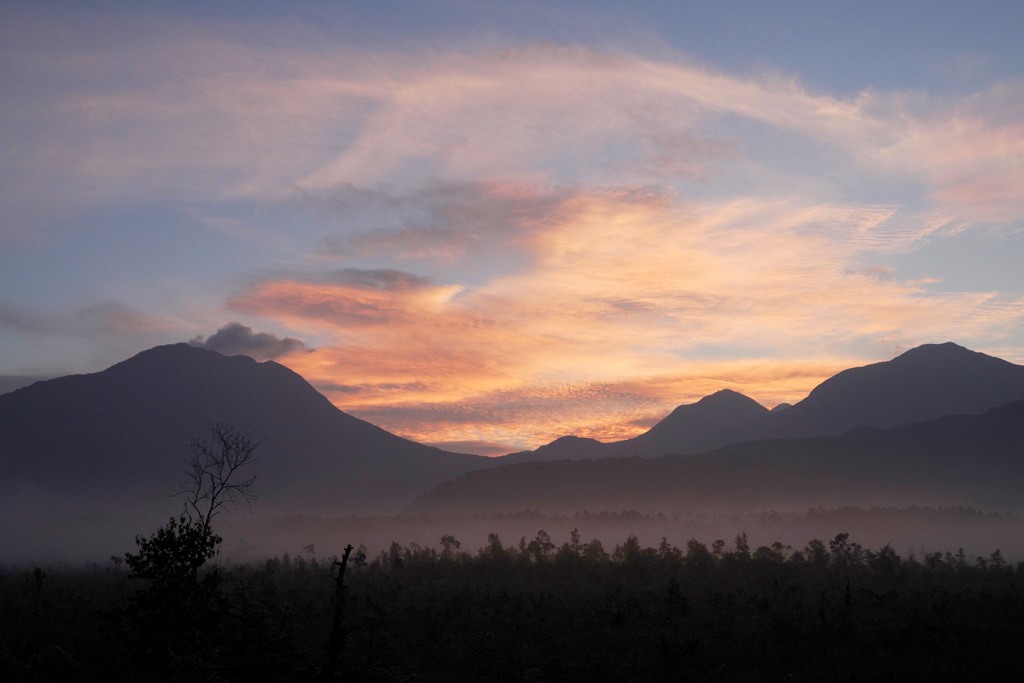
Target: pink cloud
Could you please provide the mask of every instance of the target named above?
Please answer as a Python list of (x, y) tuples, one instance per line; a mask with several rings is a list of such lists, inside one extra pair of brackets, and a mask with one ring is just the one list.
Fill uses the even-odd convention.
[(668, 57), (659, 61), (632, 54), (573, 46), (525, 46), (416, 54), (356, 51), (308, 40), (306, 47), (254, 47), (224, 31), (181, 24), (103, 27), (104, 43), (61, 39), (75, 33), (70, 26), (42, 15), (21, 25), (32, 37), (9, 41), (5, 52), (27, 80), (55, 86), (25, 91), (6, 120), (26, 143), (12, 150), (21, 174), (7, 196), (23, 203), (58, 194), (63, 201), (90, 202), (145, 198), (208, 199), (287, 196), (298, 188), (312, 192), (353, 184), (514, 179), (519, 182), (674, 183), (696, 180), (726, 182), (745, 173), (764, 186), (787, 159), (757, 157), (755, 142), (791, 138), (822, 154), (818, 166), (803, 175), (808, 184), (849, 181), (860, 166), (925, 184), (936, 204), (966, 220), (1009, 220), (1020, 213), (1021, 83), (1007, 82), (957, 103), (900, 93), (865, 92), (846, 99), (809, 90), (794, 79), (770, 74), (741, 78)]
[[(386, 280), (411, 284), (379, 287), (374, 275), (351, 273), (342, 278), (283, 279), (260, 282), (231, 300), (231, 308), (334, 339), (292, 366), (315, 383), (350, 387), (329, 395), (339, 406), (399, 432), (426, 441), (485, 440), (534, 446), (568, 432), (612, 441), (637, 434), (638, 424), (721, 388), (734, 388), (770, 405), (798, 400), (824, 378), (856, 361), (823, 353), (823, 345), (876, 344), (883, 359), (889, 348), (949, 338), (968, 339), (1007, 333), (1022, 322), (1022, 300), (992, 293), (937, 293), (924, 290), (925, 283), (904, 281), (857, 265), (879, 247), (869, 236), (888, 229), (896, 215), (891, 209), (746, 199), (698, 209), (667, 194), (637, 187), (566, 193), (542, 231), (512, 221), (507, 225), (533, 257), (520, 269), (476, 284), (438, 283), (417, 275), (391, 273)], [(700, 358), (708, 344), (760, 350), (747, 360), (715, 363)], [(896, 224), (890, 230), (916, 240), (923, 228)], [(768, 349), (775, 362), (757, 361)], [(597, 386), (629, 390), (591, 391)]]

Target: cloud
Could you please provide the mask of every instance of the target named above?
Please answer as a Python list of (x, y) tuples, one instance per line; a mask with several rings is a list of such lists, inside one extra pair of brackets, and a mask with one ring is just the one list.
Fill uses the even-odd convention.
[(451, 452), (476, 454), (491, 457), (507, 454), (514, 451), (515, 447), (508, 444), (494, 442), (470, 440), (458, 440), (456, 441), (446, 441), (429, 443), (427, 444)]
[(44, 333), (53, 331), (60, 326), (47, 316), (37, 312), (25, 310), (21, 307), (0, 303), (0, 326), (6, 327), (23, 332), (38, 333)]
[(679, 405), (692, 402), (726, 387), (746, 394), (771, 407), (785, 399), (795, 401), (807, 395), (814, 386), (843, 369), (865, 363), (857, 359), (836, 359), (811, 364), (803, 361), (712, 361), (682, 363), (679, 374), (635, 377), (619, 383), (536, 383), (482, 392), (452, 400), (415, 401), (416, 392), (394, 397), (391, 401), (375, 403), (376, 395), (336, 394), (319, 384), (315, 385), (344, 410), (414, 440), (435, 444), (467, 440), (501, 443), (506, 452), (535, 448), (568, 434), (610, 442), (630, 438), (644, 432)]
[(615, 440), (635, 435), (638, 429), (626, 424), (640, 416), (648, 418), (664, 416), (671, 408), (662, 400), (616, 391), (610, 387), (592, 383), (532, 383), (482, 392), (454, 401), (414, 402), (400, 399), (386, 404), (361, 404), (358, 396), (341, 397), (338, 402), (348, 411), (375, 424), (385, 425), (409, 438), (434, 444), (461, 441), (476, 441), (502, 444), (505, 453), (539, 446), (565, 434), (573, 434)]
[(304, 342), (292, 337), (280, 338), (268, 333), (254, 332), (252, 328), (237, 322), (230, 322), (208, 337), (198, 336), (189, 341), (191, 345), (216, 351), (225, 355), (246, 355), (260, 361), (274, 359), (301, 351), (309, 351)]
[(144, 349), (180, 338), (190, 324), (168, 312), (153, 312), (115, 301), (101, 301), (76, 305), (72, 297), (64, 308), (42, 305), (30, 306), (0, 302), (0, 346), (4, 351), (7, 375), (15, 375), (55, 377), (73, 372), (99, 371)]
[[(422, 54), (348, 49), (311, 40), (304, 47), (254, 46), (220, 27), (136, 25), (130, 20), (96, 28), (106, 43), (102, 52), (90, 41), (65, 39), (82, 32), (43, 14), (19, 24), (25, 36), (10, 32), (2, 54), (19, 75), (19, 91), (0, 128), (22, 142), (8, 150), (7, 162), (21, 170), (3, 195), (13, 206), (50, 199), (79, 202), (176, 198), (190, 200), (317, 195), (354, 185), (492, 182), (699, 183), (748, 176), (762, 183), (792, 167), (803, 181), (863, 190), (880, 181), (919, 183), (938, 205), (966, 220), (1011, 220), (1021, 209), (1020, 114), (1024, 83), (1007, 82), (958, 101), (870, 91), (846, 98), (810, 91), (796, 80), (771, 74), (737, 77), (667, 57), (658, 61), (622, 51), (603, 51), (580, 46), (527, 45)], [(399, 212), (410, 206), (387, 196), (375, 198)], [(441, 226), (429, 223), (407, 229), (412, 236)], [(375, 227), (361, 235), (371, 248)]]
[(337, 328), (357, 326), (376, 327), (412, 324), (426, 313), (439, 307), (462, 289), (457, 286), (427, 286), (425, 280), (410, 275), (395, 288), (397, 271), (390, 275), (392, 288), (382, 288), (379, 281), (366, 280), (367, 274), (363, 271), (362, 279), (348, 275), (344, 277), (310, 281), (295, 279), (260, 282), (246, 294), (233, 297), (228, 304), (234, 310), (256, 314), (271, 313), (287, 315), (298, 319), (319, 320)]
[(337, 270), (326, 274), (324, 280), (342, 285), (365, 289), (402, 292), (422, 289), (431, 285), (428, 278), (392, 269), (364, 269), (351, 267)]
[(924, 184), (937, 207), (956, 216), (958, 220), (979, 223), (1015, 223), (1024, 209), (1024, 121), (1020, 113), (1024, 104), (1024, 81), (1003, 82), (950, 105), (925, 107), (917, 116), (908, 116), (897, 95), (888, 96), (893, 128), (901, 132), (885, 144), (876, 144), (866, 148), (861, 155), (866, 163), (884, 171), (914, 178)]
[[(908, 218), (892, 207), (748, 198), (694, 206), (673, 192), (642, 186), (593, 189), (522, 186), (515, 191), (529, 207), (542, 192), (552, 208), (541, 230), (528, 210), (521, 220), (496, 219), (525, 256), (514, 269), (495, 269), (482, 281), (461, 283), (405, 271), (337, 270), (256, 281), (229, 300), (233, 310), (276, 320), (327, 340), (316, 352), (288, 361), (343, 409), (423, 442), (479, 440), (535, 447), (567, 432), (611, 441), (637, 434), (637, 425), (722, 388), (737, 389), (768, 405), (799, 400), (823, 378), (866, 357), (845, 350), (875, 348), (870, 360), (888, 357), (893, 349), (941, 339), (982, 339), (1009, 334), (1024, 321), (1022, 297), (992, 292), (941, 292), (931, 280), (911, 281), (871, 263), (875, 255), (898, 252), (948, 229), (940, 219)], [(714, 361), (719, 348), (741, 361)]]
[(95, 337), (144, 337), (154, 333), (167, 330), (172, 323), (169, 319), (121, 303), (106, 301), (81, 306), (70, 310), (38, 309), (28, 310), (23, 307), (0, 303), (0, 325), (19, 332), (39, 335)]
[(404, 188), (346, 185), (328, 190), (298, 192), (293, 198), (295, 204), (318, 212), (330, 225), (344, 228), (321, 240), (320, 256), (331, 258), (375, 257), (383, 254), (400, 260), (433, 260), (446, 263), (489, 254), (523, 251), (522, 240), (529, 235), (541, 232), (565, 218), (563, 214), (572, 208), (565, 200), (573, 194), (572, 189), (504, 181), (431, 183)]

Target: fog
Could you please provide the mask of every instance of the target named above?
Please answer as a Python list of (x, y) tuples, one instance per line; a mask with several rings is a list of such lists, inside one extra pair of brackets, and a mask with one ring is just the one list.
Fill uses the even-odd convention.
[[(488, 534), (498, 534), (504, 546), (518, 546), (521, 539), (530, 540), (543, 530), (557, 546), (568, 542), (574, 528), (584, 543), (597, 538), (608, 553), (633, 534), (644, 547), (657, 547), (663, 540), (682, 549), (691, 538), (709, 545), (720, 538), (731, 549), (738, 534), (746, 533), (752, 549), (777, 542), (799, 551), (812, 539), (830, 540), (840, 533), (849, 533), (851, 540), (871, 550), (889, 545), (902, 556), (923, 559), (927, 553), (964, 550), (969, 558), (987, 557), (998, 548), (1009, 561), (1024, 561), (1024, 521), (1016, 514), (977, 511), (969, 508), (910, 507), (876, 508), (848, 507), (836, 509), (814, 509), (799, 513), (758, 512), (730, 513), (699, 511), (667, 515), (620, 511), (552, 515), (533, 512), (469, 516), (351, 516), (344, 517), (264, 516), (235, 508), (215, 518), (214, 529), (223, 539), (218, 560), (225, 563), (248, 563), (286, 554), (322, 558), (341, 554), (346, 545), (364, 546), (370, 559), (394, 543), (439, 548), (442, 535), (455, 536), (463, 551), (473, 553), (487, 544)], [(135, 514), (103, 514), (6, 517), (0, 529), (0, 565), (10, 567), (61, 565), (110, 564), (134, 548), (136, 535), (149, 536), (171, 516), (164, 511), (153, 509)]]
[(731, 548), (737, 535), (746, 533), (752, 548), (777, 542), (798, 551), (814, 538), (828, 541), (844, 531), (865, 548), (876, 549), (888, 544), (902, 556), (922, 558), (928, 553), (963, 550), (969, 557), (988, 556), (998, 548), (1008, 560), (1024, 562), (1024, 521), (1016, 515), (978, 512), (967, 508), (912, 508), (810, 510), (802, 514), (754, 513), (728, 514), (695, 512), (687, 514), (655, 515), (627, 511), (549, 515), (534, 512), (466, 517), (347, 517), (334, 519), (293, 517), (260, 519), (235, 516), (220, 527), (225, 539), (222, 554), (227, 561), (247, 561), (272, 555), (309, 553), (310, 546), (318, 556), (339, 555), (346, 544), (365, 545), (370, 558), (389, 547), (392, 542), (438, 548), (442, 535), (452, 535), (462, 544), (462, 550), (473, 553), (487, 544), (488, 534), (497, 533), (505, 547), (518, 545), (522, 539), (530, 541), (542, 530), (558, 545), (568, 542), (574, 528), (585, 543), (597, 538), (608, 552), (634, 534), (643, 547), (657, 547), (663, 540), (682, 549), (691, 538), (709, 545), (720, 538)]

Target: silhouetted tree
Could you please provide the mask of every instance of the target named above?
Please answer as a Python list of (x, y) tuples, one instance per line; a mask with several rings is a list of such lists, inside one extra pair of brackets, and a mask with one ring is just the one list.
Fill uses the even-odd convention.
[(255, 451), (261, 442), (254, 441), (250, 434), (242, 434), (232, 427), (221, 424), (214, 424), (209, 427), (210, 437), (207, 441), (198, 437), (191, 440), (189, 446), (191, 454), (186, 459), (185, 481), (176, 489), (176, 494), (186, 496), (185, 514), (190, 521), (209, 528), (213, 517), (227, 504), (234, 504), (244, 500), (249, 505), (257, 496), (255, 489), (255, 474), (241, 480), (240, 470), (256, 460)]
[(863, 550), (860, 545), (849, 540), (850, 534), (845, 532), (836, 535), (834, 539), (829, 542), (829, 546), (833, 564), (838, 567), (845, 569), (857, 565), (862, 561), (863, 555)]
[(239, 470), (253, 461), (257, 442), (227, 426), (215, 424), (210, 427), (210, 440), (193, 439), (190, 443), (191, 455), (186, 458), (186, 480), (175, 493), (186, 495), (185, 509), (177, 519), (173, 518), (148, 538), (136, 536), (137, 553), (126, 553), (125, 560), (130, 570), (129, 578), (146, 580), (146, 586), (133, 596), (132, 604), (138, 635), (143, 641), (139, 653), (152, 666), (168, 666), (173, 663), (181, 675), (195, 675), (195, 662), (203, 660), (201, 651), (210, 645), (207, 639), (217, 620), (217, 587), (221, 581), (217, 570), (199, 573), (207, 561), (213, 558), (222, 539), (211, 530), (212, 519), (226, 504), (255, 498), (254, 475), (239, 481)]
[(336, 571), (335, 578), (335, 593), (332, 628), (328, 644), (328, 653), (327, 676), (332, 676), (337, 669), (339, 655), (344, 648), (345, 640), (345, 630), (343, 626), (343, 620), (346, 593), (345, 576), (346, 570), (353, 547), (350, 543), (345, 547), (342, 559), (333, 563), (332, 569)]
[(736, 536), (735, 541), (735, 549), (733, 556), (738, 559), (745, 560), (750, 559), (750, 548), (747, 534), (744, 532)]
[(609, 559), (608, 553), (604, 550), (602, 542), (599, 539), (595, 538), (583, 546), (582, 557), (591, 565), (599, 564)]
[(888, 575), (894, 574), (899, 568), (901, 564), (901, 559), (889, 543), (876, 552), (865, 551), (865, 556), (867, 563), (871, 568)]
[(443, 559), (450, 560), (454, 558), (457, 551), (461, 548), (461, 543), (452, 535), (448, 534), (442, 536), (441, 541), (442, 551), (441, 556)]
[(532, 559), (535, 562), (544, 562), (548, 560), (555, 547), (554, 543), (552, 543), (550, 535), (543, 530), (539, 530), (534, 540), (529, 543), (525, 550), (525, 556)]
[(712, 554), (703, 543), (695, 539), (690, 539), (687, 543), (686, 564), (693, 569), (699, 574), (705, 574), (713, 569), (715, 561), (715, 555)]
[(231, 427), (214, 423), (210, 428), (210, 441), (193, 437), (189, 445), (191, 455), (184, 460), (186, 481), (177, 488), (176, 494), (186, 496), (184, 510), (177, 520), (173, 519), (149, 539), (136, 537), (139, 554), (126, 553), (126, 561), (134, 577), (145, 578), (160, 584), (193, 581), (201, 566), (214, 556), (221, 538), (212, 532), (212, 519), (227, 503), (250, 502), (255, 498), (255, 474), (239, 481), (241, 469), (255, 460), (255, 451), (259, 444), (248, 435), (239, 433)]

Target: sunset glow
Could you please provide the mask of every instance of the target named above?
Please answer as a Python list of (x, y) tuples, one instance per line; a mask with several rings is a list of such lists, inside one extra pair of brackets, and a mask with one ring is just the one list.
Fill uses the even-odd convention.
[[(249, 346), (244, 331), (227, 351), (274, 359), (300, 373), (341, 409), (400, 435), (458, 451), (496, 454), (536, 447), (567, 433), (614, 441), (640, 434), (676, 406), (728, 387), (769, 406), (801, 400), (820, 381), (847, 367), (885, 360), (917, 344), (948, 341), (1024, 363), (1024, 56), (1010, 29), (1024, 17), (1007, 2), (972, 11), (971, 22), (986, 22), (968, 43), (940, 40), (966, 21), (953, 11), (928, 10), (914, 32), (898, 21), (873, 27), (866, 5), (844, 19), (865, 53), (905, 40), (884, 62), (836, 52), (831, 73), (798, 46), (821, 45), (802, 13), (818, 14), (823, 27), (844, 11), (783, 3), (774, 19), (736, 4), (734, 22), (710, 9), (693, 8), (689, 23), (714, 22), (721, 34), (701, 41), (678, 18), (596, 4), (585, 18), (557, 2), (551, 10), (525, 3), (513, 20), (487, 2), (455, 11), (445, 3), (425, 3), (415, 31), (387, 11), (314, 3), (291, 15), (220, 14), (186, 3), (179, 11), (65, 11), (15, 3), (0, 10), (0, 81), (4, 88), (0, 248), (0, 391), (59, 374), (94, 372), (152, 345), (209, 338), (231, 321), (271, 336)], [(730, 58), (720, 43), (762, 52)], [(791, 24), (792, 46), (768, 38)]]

